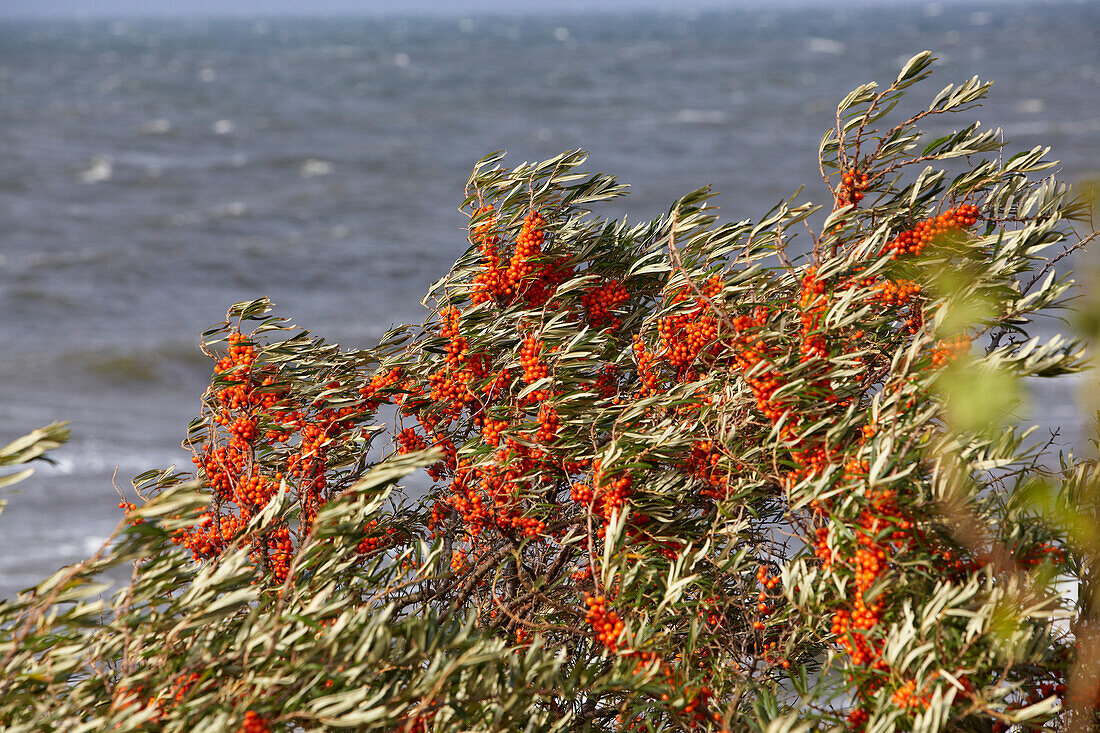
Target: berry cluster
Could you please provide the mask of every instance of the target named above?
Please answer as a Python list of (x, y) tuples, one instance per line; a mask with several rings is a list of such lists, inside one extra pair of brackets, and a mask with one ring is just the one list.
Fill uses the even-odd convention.
[[(520, 353), (520, 362), (523, 372), (523, 379), (526, 384), (533, 384), (545, 378), (548, 373), (547, 365), (541, 358), (543, 347), (542, 342), (534, 336), (529, 336), (524, 339)], [(530, 398), (535, 401), (544, 401), (549, 395), (546, 390), (536, 390), (531, 393)]]
[(720, 348), (715, 342), (718, 332), (718, 321), (712, 311), (714, 301), (721, 293), (724, 281), (720, 275), (713, 275), (703, 286), (702, 295), (690, 298), (691, 289), (686, 286), (680, 289), (672, 300), (674, 304), (691, 300), (695, 306), (686, 312), (669, 315), (659, 320), (657, 329), (661, 348), (660, 356), (675, 370), (681, 379), (689, 381), (693, 378), (692, 367), (699, 356), (705, 353), (717, 354)]
[(544, 305), (556, 287), (572, 274), (573, 270), (567, 263), (567, 258), (549, 259), (543, 255), (546, 221), (540, 213), (532, 211), (525, 217), (506, 264), (500, 250), (504, 238), (496, 232), (497, 222), (491, 214), (494, 208), (490, 205), (475, 209), (472, 217), (471, 242), (477, 245), (482, 259), (481, 269), (473, 278), (471, 298), (474, 304), (493, 302), (503, 306), (521, 302), (526, 305), (537, 307)]
[(875, 286), (878, 291), (874, 299), (883, 306), (897, 308), (903, 307), (921, 294), (921, 287), (913, 281), (901, 279), (893, 281), (887, 279), (880, 282)]
[(624, 627), (623, 623), (615, 611), (608, 609), (606, 598), (602, 596), (595, 596), (587, 595), (585, 601), (587, 608), (586, 620), (596, 633), (596, 639), (614, 653), (619, 646)]
[(158, 723), (164, 715), (165, 708), (161, 700), (155, 699), (147, 699), (142, 687), (131, 688), (125, 685), (118, 685), (113, 690), (111, 700), (111, 710), (124, 711), (133, 714), (138, 714), (148, 711), (152, 723)]
[(931, 700), (931, 694), (924, 693), (920, 694), (915, 693), (917, 685), (916, 680), (910, 679), (898, 688), (891, 697), (892, 702), (897, 706), (901, 708), (922, 708), (927, 707)]
[(971, 204), (964, 204), (936, 216), (919, 222), (912, 229), (901, 232), (885, 244), (884, 251), (890, 252), (895, 259), (906, 255), (919, 256), (925, 249), (939, 238), (972, 226), (978, 222), (979, 209)]
[[(592, 484), (577, 481), (571, 485), (570, 495), (573, 501), (589, 510), (602, 521), (597, 535), (603, 538), (606, 526), (610, 521), (613, 513), (625, 505), (631, 493), (632, 480), (630, 474), (626, 473), (609, 477), (601, 475), (598, 463), (593, 472)], [(598, 487), (593, 489), (593, 485)]]
[(515, 247), (506, 272), (507, 281), (514, 287), (531, 277), (535, 272), (535, 266), (532, 260), (542, 255), (542, 246), (544, 239), (544, 232), (543, 228), (545, 221), (541, 215), (536, 212), (531, 212), (524, 220), (521, 231), (516, 240)]
[(622, 324), (622, 319), (616, 313), (630, 298), (630, 294), (619, 280), (613, 278), (595, 286), (582, 297), (581, 304), (585, 312), (589, 324), (595, 328), (619, 329)]
[(632, 349), (635, 359), (638, 387), (636, 395), (639, 399), (656, 395), (659, 389), (659, 375), (656, 368), (656, 354), (647, 348), (643, 339), (640, 335), (634, 334), (632, 342)]
[(830, 529), (827, 527), (819, 527), (814, 530), (815, 536), (813, 544), (814, 551), (814, 555), (822, 561), (823, 566), (827, 569), (831, 567), (837, 556), (834, 550), (830, 548), (829, 543)]
[(867, 174), (858, 172), (854, 167), (843, 172), (841, 183), (836, 192), (836, 203), (838, 207), (850, 204), (858, 204), (864, 197), (864, 193), (869, 187), (869, 178)]
[(730, 473), (729, 469), (721, 464), (723, 453), (713, 440), (706, 439), (695, 442), (691, 447), (689, 455), (685, 463), (686, 469), (699, 480), (703, 487), (699, 493), (717, 501), (725, 499), (728, 493), (728, 485)]
[(967, 334), (961, 334), (952, 338), (936, 341), (932, 354), (932, 368), (938, 368), (958, 359), (970, 351), (971, 339)]
[(390, 545), (398, 531), (396, 527), (388, 526), (377, 535), (378, 520), (369, 520), (363, 529), (364, 538), (357, 545), (356, 551), (361, 554), (366, 555), (371, 555)]
[[(758, 408), (763, 415), (773, 423), (779, 422), (788, 410), (784, 403), (771, 398), (781, 385), (778, 371), (768, 366), (772, 349), (766, 342), (756, 337), (756, 331), (764, 326), (767, 318), (767, 310), (758, 306), (754, 311), (752, 316), (744, 315), (737, 316), (733, 321), (736, 334), (734, 339), (733, 354), (734, 366), (744, 375), (743, 379), (752, 392)], [(766, 368), (756, 368), (762, 362)]]
[(761, 565), (758, 569), (756, 577), (760, 585), (761, 589), (757, 596), (758, 601), (755, 607), (757, 618), (753, 623), (753, 628), (758, 631), (762, 630), (767, 626), (761, 619), (767, 616), (773, 612), (774, 608), (768, 604), (768, 595), (767, 591), (773, 590), (779, 583), (781, 579), (770, 575), (770, 569), (765, 565)]
[(253, 711), (247, 711), (242, 725), (237, 733), (270, 733), (270, 729), (267, 721), (264, 717)]
[(801, 282), (799, 306), (800, 310), (801, 340), (799, 350), (802, 361), (827, 358), (827, 343), (825, 337), (820, 331), (827, 308), (826, 283), (817, 277), (817, 269), (811, 266), (807, 270)]

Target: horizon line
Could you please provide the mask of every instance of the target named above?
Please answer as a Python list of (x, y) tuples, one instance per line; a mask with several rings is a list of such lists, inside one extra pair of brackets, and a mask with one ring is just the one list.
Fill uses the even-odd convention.
[[(39, 1), (30, 8), (0, 9), (0, 21), (118, 21), (141, 20), (229, 20), (320, 19), (452, 18), (568, 16), (617, 16), (642, 13), (682, 16), (719, 12), (766, 12), (775, 10), (838, 9), (836, 0), (772, 0), (765, 9), (755, 2), (731, 4), (728, 0), (703, 0), (694, 3), (670, 2), (666, 0), (635, 1), (621, 7), (594, 6), (586, 0), (575, 0), (563, 8), (539, 7), (499, 7), (461, 8), (452, 3), (442, 7), (423, 8), (411, 7), (379, 9), (349, 8), (302, 10), (253, 10), (234, 7), (192, 9), (161, 5), (152, 11), (127, 9), (114, 11), (44, 8)], [(920, 10), (948, 6), (1026, 6), (1087, 5), (1089, 0), (901, 0), (848, 0), (841, 9), (880, 8)]]

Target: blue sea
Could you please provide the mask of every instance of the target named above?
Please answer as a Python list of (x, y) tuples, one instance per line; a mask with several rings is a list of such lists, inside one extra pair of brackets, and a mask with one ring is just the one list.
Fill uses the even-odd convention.
[[(146, 468), (191, 465), (180, 444), (212, 368), (198, 350), (198, 335), (234, 302), (267, 294), (296, 323), (341, 344), (367, 346), (392, 323), (422, 320), (421, 295), (467, 245), (459, 205), (470, 166), (483, 155), (504, 148), (513, 164), (580, 147), (590, 151), (589, 168), (616, 173), (633, 192), (601, 213), (638, 219), (660, 214), (677, 196), (710, 183), (728, 219), (756, 218), (804, 184), (801, 200), (826, 200), (814, 156), (840, 97), (862, 81), (891, 81), (906, 58), (927, 48), (939, 57), (934, 78), (915, 91), (914, 99), (929, 98), (944, 85), (974, 76), (997, 80), (987, 104), (934, 129), (961, 127), (972, 117), (1002, 128), (1010, 150), (1049, 145), (1063, 179), (1082, 182), (1100, 176), (1100, 3), (917, 3), (901, 6), (876, 5), (638, 14), (197, 20), (7, 21), (0, 28), (0, 444), (53, 420), (71, 420), (73, 437), (35, 476), (10, 492), (0, 522), (0, 598), (95, 550), (119, 518), (115, 488)], [(1065, 445), (1078, 441), (1082, 420), (1072, 383), (1034, 391), (1033, 414), (1046, 427), (1062, 427)]]

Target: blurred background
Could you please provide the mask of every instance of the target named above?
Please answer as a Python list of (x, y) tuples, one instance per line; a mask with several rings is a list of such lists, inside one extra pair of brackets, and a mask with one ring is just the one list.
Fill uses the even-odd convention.
[[(180, 444), (212, 369), (197, 347), (200, 333), (233, 303), (267, 294), (294, 323), (347, 346), (368, 346), (393, 323), (422, 320), (421, 294), (467, 246), (459, 205), (470, 166), (485, 153), (504, 148), (512, 165), (580, 147), (590, 151), (589, 168), (617, 174), (633, 192), (600, 213), (637, 219), (660, 215), (679, 195), (711, 183), (727, 219), (756, 218), (805, 184), (800, 200), (828, 201), (816, 164), (817, 145), (842, 95), (864, 81), (890, 82), (908, 57), (927, 48), (939, 56), (934, 77), (910, 96), (919, 104), (947, 84), (974, 76), (997, 81), (985, 106), (932, 127), (956, 129), (976, 118), (1003, 129), (1010, 152), (1049, 144), (1063, 180), (1087, 181), (1100, 172), (1100, 3), (1092, 2), (772, 2), (528, 2), (520, 15), (497, 0), (364, 4), (338, 0), (145, 3), (134, 0), (6, 0), (0, 11), (0, 445), (52, 420), (72, 420), (73, 438), (36, 475), (3, 496), (10, 503), (0, 518), (0, 598), (95, 550), (119, 519), (115, 490), (146, 469), (191, 465)], [(1036, 388), (1031, 415), (1046, 428), (1061, 427), (1064, 446), (1080, 442), (1083, 422), (1072, 383)]]

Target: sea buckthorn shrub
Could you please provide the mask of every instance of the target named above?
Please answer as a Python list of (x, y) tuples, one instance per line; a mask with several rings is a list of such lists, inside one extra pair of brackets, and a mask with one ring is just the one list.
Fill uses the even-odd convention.
[[(913, 58), (884, 92), (868, 84), (845, 98), (819, 152), (829, 207), (781, 202), (758, 222), (721, 223), (706, 189), (690, 193), (653, 221), (604, 220), (589, 208), (626, 192), (610, 175), (581, 173), (581, 151), (506, 170), (496, 154), (477, 164), (466, 191), (469, 248), (427, 294), (425, 323), (392, 329), (372, 350), (342, 350), (271, 317), (266, 299), (238, 305), (204, 340), (216, 374), (186, 441), (195, 456), (192, 475), (152, 472), (141, 476), (114, 545), (4, 607), (0, 720), (14, 730), (638, 730), (1087, 730), (1100, 690), (1086, 640), (1100, 633), (1089, 577), (1096, 550), (1027, 496), (1096, 508), (1097, 462), (1050, 455), (996, 398), (1018, 379), (1069, 375), (1085, 365), (1080, 342), (1029, 334), (1036, 317), (1063, 302), (1071, 282), (1054, 265), (1082, 242), (1069, 223), (1083, 211), (1062, 183), (1034, 178), (1049, 165), (1040, 149), (1005, 157), (999, 133), (973, 126), (931, 141), (919, 129), (922, 119), (974, 106), (989, 88), (976, 80), (943, 89), (926, 108), (886, 127), (904, 91), (929, 74), (930, 54)], [(81, 585), (105, 570), (131, 561), (132, 581), (110, 602), (87, 601)], [(425, 491), (402, 490), (400, 480), (416, 471)]]

